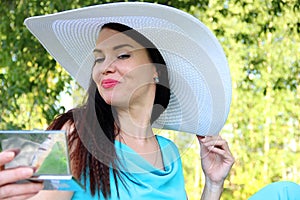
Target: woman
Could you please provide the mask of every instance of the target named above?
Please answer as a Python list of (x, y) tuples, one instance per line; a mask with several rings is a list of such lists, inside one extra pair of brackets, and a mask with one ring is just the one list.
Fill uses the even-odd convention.
[[(91, 77), (86, 103), (82, 106), (69, 111), (55, 119), (48, 129), (63, 129), (67, 131), (71, 161), (72, 172), (86, 187), (86, 192), (41, 191), (44, 186), (40, 183), (23, 183), (17, 182), (32, 176), (34, 170), (29, 167), (21, 167), (14, 169), (4, 170), (4, 165), (12, 160), (18, 154), (18, 150), (8, 150), (0, 153), (0, 199), (80, 199), (96, 199), (100, 198), (117, 199), (187, 199), (184, 187), (180, 156), (176, 147), (170, 140), (154, 134), (150, 125), (155, 123), (165, 128), (197, 133), (201, 151), (202, 169), (205, 175), (205, 185), (202, 195), (202, 199), (219, 199), (223, 189), (223, 184), (234, 162), (226, 141), (219, 136), (206, 136), (215, 125), (217, 130), (221, 127), (227, 115), (228, 103), (220, 105), (210, 102), (216, 99), (220, 99), (230, 102), (229, 84), (225, 81), (228, 75), (222, 61), (223, 54), (220, 50), (216, 41), (206, 29), (209, 37), (203, 33), (199, 34), (199, 27), (203, 28), (201, 24), (195, 23), (194, 19), (174, 9), (143, 3), (124, 3), (105, 6), (98, 6), (76, 11), (76, 18), (82, 17), (86, 20), (80, 21), (66, 21), (61, 19), (70, 19), (71, 12), (61, 15), (54, 15), (54, 23), (47, 27), (47, 20), (42, 23), (43, 30), (36, 24), (34, 29), (28, 21), (27, 25), (40, 40), (47, 50), (72, 74), (71, 67), (76, 67), (76, 59), (79, 73), (85, 78), (76, 77), (84, 88), (87, 77), (80, 72), (80, 67), (92, 66)], [(206, 127), (207, 123), (198, 123), (195, 128), (192, 120), (180, 120), (182, 127), (178, 127), (175, 122), (178, 117), (171, 118), (174, 113), (174, 95), (182, 102), (182, 113), (178, 114), (184, 119), (186, 110), (189, 115), (202, 107), (195, 108), (188, 105), (195, 103), (190, 94), (185, 92), (183, 84), (189, 85), (194, 97), (206, 96), (205, 89), (197, 94), (194, 80), (201, 85), (201, 75), (191, 68), (191, 63), (198, 67), (205, 63), (211, 68), (219, 69), (211, 74), (204, 72), (208, 88), (221, 82), (225, 88), (223, 92), (215, 88), (209, 92), (214, 98), (203, 104), (207, 107), (212, 106), (220, 118), (212, 118), (212, 127)], [(155, 35), (148, 34), (151, 41), (129, 26), (123, 24), (130, 23), (127, 17), (124, 22), (118, 18), (107, 18), (105, 23), (97, 28), (97, 40), (89, 43), (93, 49), (92, 65), (86, 65), (84, 56), (84, 62), (80, 63), (86, 43), (82, 43), (80, 36), (84, 39), (88, 38), (88, 34), (71, 35), (72, 25), (77, 24), (81, 25), (75, 30), (91, 30), (95, 25), (91, 16), (96, 9), (95, 17), (101, 13), (105, 16), (115, 12), (124, 15), (143, 7), (148, 9), (142, 11), (141, 16), (132, 20), (133, 24), (147, 16), (147, 23), (153, 19), (157, 27), (161, 22), (161, 28), (154, 30)], [(279, 182), (270, 185), (258, 192), (250, 199), (285, 198), (297, 199), (300, 195), (299, 185), (288, 182)], [(172, 48), (173, 54), (169, 54), (171, 47), (167, 45), (162, 48), (161, 43), (168, 42), (169, 38), (177, 38), (182, 35), (184, 31), (152, 18), (162, 12), (169, 21), (174, 20), (179, 27), (191, 26), (186, 30), (193, 30), (198, 34), (190, 33), (180, 38), (185, 40), (171, 40), (180, 43), (181, 49)], [(174, 66), (181, 66), (184, 70), (179, 76), (175, 72), (172, 60), (176, 61)], [(200, 46), (194, 44), (202, 44), (207, 48), (206, 52), (199, 53)], [(202, 122), (209, 122), (207, 116), (200, 111)], [(180, 32), (173, 34), (168, 28), (164, 37), (163, 30), (167, 27)], [(170, 81), (168, 77), (190, 78), (188, 80), (174, 79)], [(77, 40), (66, 42), (67, 35)], [(213, 51), (209, 51), (209, 42), (213, 43)], [(213, 63), (207, 61), (212, 57), (218, 61)], [(189, 60), (188, 64), (182, 61), (183, 56)], [(200, 61), (188, 55), (201, 57)], [(185, 95), (189, 97), (186, 105), (184, 99)], [(196, 72), (196, 80), (190, 77)], [(83, 13), (88, 13), (88, 18), (84, 18)], [(51, 33), (55, 29), (55, 40)], [(71, 45), (77, 41), (77, 48)], [(90, 28), (85, 25), (92, 21)], [(220, 74), (226, 76), (218, 80)], [(175, 85), (180, 81), (180, 89)], [(192, 43), (187, 36), (193, 38)], [(199, 40), (200, 36), (206, 40)], [(157, 42), (155, 46), (152, 41)], [(210, 77), (214, 78), (212, 83)], [(60, 48), (61, 43), (64, 48)], [(220, 73), (222, 67), (224, 71)]]
[[(41, 191), (42, 185), (38, 183), (15, 184), (15, 181), (31, 177), (33, 170), (29, 168), (21, 168), (1, 171), (2, 178), (0, 182), (0, 197), (20, 199), (31, 197), (38, 199), (54, 198), (59, 199), (120, 199), (188, 199), (185, 191), (180, 156), (176, 147), (170, 140), (154, 134), (151, 125), (162, 118), (168, 116), (168, 111), (174, 101), (174, 93), (177, 94), (168, 77), (176, 74), (169, 68), (170, 56), (163, 55), (152, 42), (141, 33), (122, 23), (108, 22), (101, 26), (93, 51), (94, 59), (87, 99), (84, 105), (59, 116), (49, 127), (49, 129), (62, 129), (67, 130), (72, 171), (73, 175), (86, 186), (86, 192)], [(207, 131), (213, 129), (209, 127), (195, 130), (202, 130), (197, 137), (201, 146), (202, 169), (205, 175), (205, 185), (202, 195), (202, 199), (219, 199), (223, 189), (223, 184), (234, 162), (234, 159), (225, 140), (218, 136), (199, 136), (208, 135)], [(0, 160), (1, 166), (13, 159), (16, 154), (11, 151), (1, 153)], [(189, 121), (182, 120), (183, 127), (194, 125)], [(53, 56), (59, 61), (58, 54)], [(220, 113), (221, 117), (228, 114)], [(215, 76), (214, 82), (219, 82)], [(173, 37), (168, 33), (168, 38)], [(176, 37), (181, 34), (175, 33)], [(206, 95), (203, 90), (202, 96)], [(194, 48), (200, 49), (198, 45)], [(167, 58), (167, 63), (163, 58)], [(184, 69), (188, 71), (192, 69)], [(182, 98), (178, 95), (178, 99)]]

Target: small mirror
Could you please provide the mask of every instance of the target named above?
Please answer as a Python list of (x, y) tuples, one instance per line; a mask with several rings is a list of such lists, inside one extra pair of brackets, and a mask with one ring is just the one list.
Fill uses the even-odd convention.
[(35, 170), (34, 176), (27, 181), (44, 181), (44, 188), (47, 189), (74, 190), (82, 189), (80, 185), (72, 176), (70, 168), (69, 156), (68, 152), (66, 132), (61, 130), (55, 131), (36, 131), (38, 130), (30, 131), (15, 130), (17, 131), (8, 130), (10, 131), (0, 131), (0, 151), (14, 149), (20, 151), (13, 161), (5, 165), (5, 169), (14, 168), (22, 166), (29, 166), (34, 168)]

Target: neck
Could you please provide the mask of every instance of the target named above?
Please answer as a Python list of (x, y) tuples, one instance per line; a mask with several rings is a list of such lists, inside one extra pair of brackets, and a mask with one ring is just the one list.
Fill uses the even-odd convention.
[[(118, 119), (119, 119), (120, 133), (121, 134), (127, 138), (143, 140), (145, 140), (150, 138), (155, 135), (153, 134), (151, 126), (150, 121), (152, 110), (152, 106), (145, 106), (145, 104), (142, 108), (139, 106), (135, 105), (134, 107), (130, 107), (130, 109), (117, 109)], [(147, 108), (146, 110), (144, 109)]]
[(127, 106), (123, 107), (115, 107), (118, 118), (121, 134), (127, 135), (126, 137), (130, 136), (137, 139), (146, 139), (151, 137), (154, 135), (152, 131), (150, 120), (151, 118), (153, 105), (155, 94), (155, 87), (152, 85), (143, 90), (141, 94), (137, 92), (131, 99)]

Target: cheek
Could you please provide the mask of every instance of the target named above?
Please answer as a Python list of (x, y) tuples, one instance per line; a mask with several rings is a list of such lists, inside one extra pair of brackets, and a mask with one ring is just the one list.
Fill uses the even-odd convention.
[(133, 70), (132, 75), (137, 82), (143, 85), (146, 84), (153, 83), (153, 78), (154, 74), (152, 69), (151, 66), (147, 65), (143, 65), (145, 66), (140, 67), (135, 70)]
[(92, 74), (92, 78), (97, 85), (98, 85), (101, 78), (101, 76), (100, 78), (101, 74), (100, 70), (95, 67), (93, 67)]

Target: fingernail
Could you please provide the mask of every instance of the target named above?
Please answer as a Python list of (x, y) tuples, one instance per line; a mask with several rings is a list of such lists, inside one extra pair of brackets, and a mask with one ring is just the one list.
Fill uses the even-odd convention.
[(23, 174), (21, 175), (28, 177), (33, 175), (33, 169), (31, 168), (26, 168), (24, 169), (23, 169), (21, 173)]

